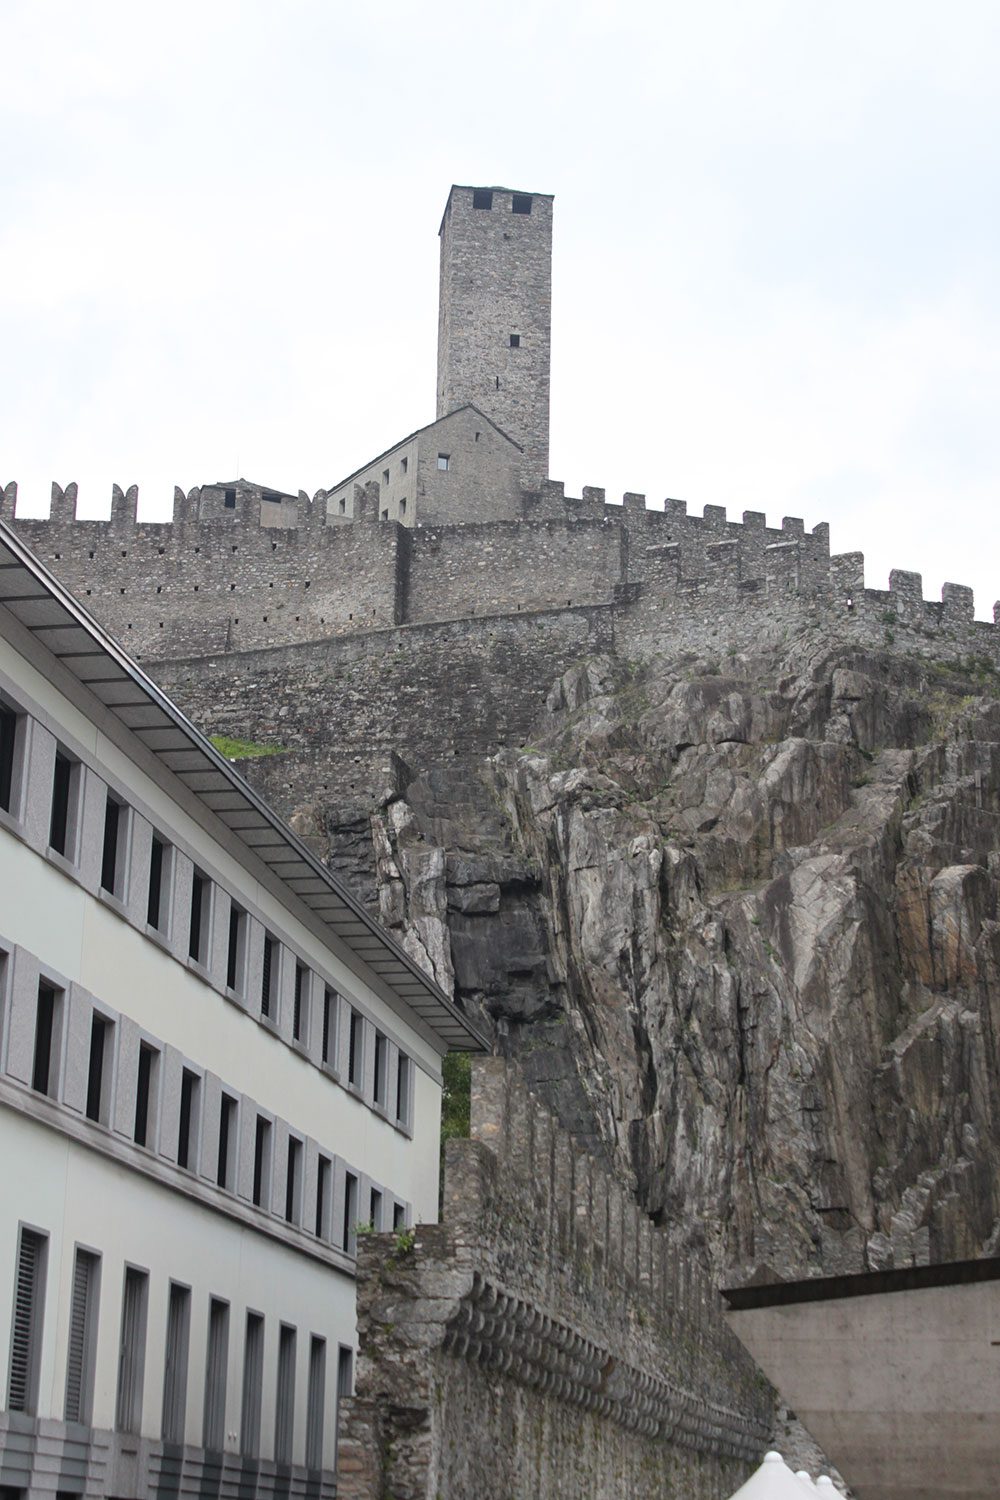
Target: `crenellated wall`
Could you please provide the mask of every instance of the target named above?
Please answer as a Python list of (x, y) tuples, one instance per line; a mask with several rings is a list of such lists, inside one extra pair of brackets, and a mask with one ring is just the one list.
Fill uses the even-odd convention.
[(295, 497), (238, 482), (175, 493), (173, 523), (136, 522), (137, 490), (114, 488), (109, 520), (76, 520), (76, 486), (53, 486), (49, 519), (18, 519), (15, 484), (3, 490), (0, 512), (101, 620), (139, 658), (176, 658), (307, 643), (402, 625), (615, 604), (619, 645), (638, 651), (739, 649), (806, 623), (823, 624), (852, 639), (949, 659), (978, 655), (1000, 664), (1000, 635), (995, 624), (974, 620), (972, 591), (949, 582), (938, 601), (923, 600), (919, 575), (895, 571), (888, 590), (865, 589), (862, 554), (829, 555), (829, 528), (788, 517), (775, 529), (756, 511), (732, 522), (722, 507), (708, 506), (700, 516), (688, 515), (685, 502), (666, 500), (663, 510), (648, 510), (643, 495), (627, 493), (621, 505), (607, 504), (603, 490), (587, 489), (575, 499), (554, 482), (523, 496), (523, 519), (411, 527), (381, 520), (379, 484), (355, 486), (352, 517), (328, 516), (326, 492)]
[(512, 1497), (586, 1495), (591, 1500), (633, 1500), (653, 1494), (699, 1495), (704, 1500), (723, 1500), (748, 1476), (768, 1443), (774, 1394), (722, 1320), (717, 1292), (693, 1263), (678, 1260), (661, 1233), (604, 1168), (583, 1153), (528, 1092), (516, 1068), (500, 1058), (474, 1060), (471, 1140), (447, 1143), (443, 1224), (418, 1227), (413, 1241), (380, 1234), (360, 1247), (358, 1284), (360, 1349), (357, 1395), (344, 1405), (339, 1456), (339, 1500), (379, 1500), (388, 1493), (414, 1500), (508, 1500)]

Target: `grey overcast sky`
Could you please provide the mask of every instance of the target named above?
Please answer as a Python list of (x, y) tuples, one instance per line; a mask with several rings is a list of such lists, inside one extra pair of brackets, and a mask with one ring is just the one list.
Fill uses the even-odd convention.
[(980, 617), (1000, 594), (1000, 280), (997, 275), (1000, 33), (998, 0), (711, 0), (638, 4), (631, 0), (506, 0), (506, 4), (226, 0), (0, 0), (0, 177), (0, 481), (19, 480), (22, 511), (45, 513), (50, 480), (79, 481), (83, 513), (107, 513), (112, 482), (140, 484), (140, 516), (164, 516), (174, 489), (239, 474), (292, 491), (326, 487), (434, 414), (438, 223), (452, 181), (555, 193), (552, 474), (576, 494), (583, 484), (685, 499), (694, 514), (711, 504), (831, 523), (833, 549), (865, 551), (869, 585), (885, 587), (891, 566), (921, 570), (927, 598), (946, 580), (974, 585)]

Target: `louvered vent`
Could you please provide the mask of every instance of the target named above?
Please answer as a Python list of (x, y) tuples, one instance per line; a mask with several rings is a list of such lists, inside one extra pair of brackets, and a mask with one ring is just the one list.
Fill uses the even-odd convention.
[(90, 1374), (92, 1338), (98, 1257), (92, 1253), (78, 1249), (75, 1257), (69, 1330), (65, 1416), (67, 1422), (89, 1423), (90, 1418)]
[(29, 1413), (34, 1410), (41, 1326), (45, 1246), (45, 1236), (23, 1227), (20, 1237), (16, 1274), (13, 1327), (7, 1404), (9, 1409)]

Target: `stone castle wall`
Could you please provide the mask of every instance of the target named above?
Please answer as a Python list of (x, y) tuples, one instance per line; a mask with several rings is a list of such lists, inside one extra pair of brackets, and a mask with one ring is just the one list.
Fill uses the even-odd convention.
[(774, 1395), (723, 1321), (716, 1292), (693, 1264), (679, 1261), (665, 1239), (605, 1169), (577, 1149), (551, 1116), (528, 1093), (517, 1071), (502, 1059), (476, 1059), (474, 1066), (472, 1139), (447, 1146), (443, 1224), (417, 1227), (413, 1244), (389, 1235), (371, 1236), (360, 1248), (358, 1292), (360, 1343), (357, 1395), (344, 1405), (337, 1491), (342, 1500), (380, 1500), (386, 1493), (415, 1500), (527, 1500), (536, 1496), (585, 1495), (594, 1500), (628, 1500), (665, 1493), (723, 1500), (747, 1477), (768, 1444)]
[(946, 583), (941, 601), (923, 600), (919, 575), (894, 571), (888, 591), (865, 589), (862, 554), (830, 555), (827, 526), (807, 531), (796, 517), (773, 529), (754, 511), (733, 522), (719, 506), (689, 517), (683, 502), (667, 501), (664, 510), (646, 510), (645, 496), (626, 494), (623, 505), (607, 505), (603, 491), (586, 489), (578, 500), (551, 483), (524, 497), (524, 519), (411, 528), (380, 520), (377, 483), (355, 490), (355, 520), (338, 523), (326, 515), (326, 492), (271, 503), (240, 489), (230, 510), (219, 486), (176, 496), (173, 524), (136, 523), (137, 491), (115, 489), (109, 521), (75, 520), (76, 486), (54, 486), (49, 519), (17, 519), (15, 485), (1, 492), (0, 517), (11, 519), (40, 556), (138, 659), (175, 658), (307, 643), (403, 625), (615, 603), (619, 649), (704, 649), (712, 644), (752, 645), (756, 629), (782, 628), (803, 616), (872, 645), (899, 642), (926, 655), (952, 659), (974, 655), (1000, 662), (1000, 634), (994, 624), (974, 620), (971, 590)]

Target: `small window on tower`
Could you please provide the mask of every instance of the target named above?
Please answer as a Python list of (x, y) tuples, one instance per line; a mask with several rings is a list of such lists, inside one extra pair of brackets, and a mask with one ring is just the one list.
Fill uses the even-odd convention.
[(224, 504), (225, 508), (235, 508), (236, 502), (236, 493), (235, 488), (226, 488), (224, 494)]
[(492, 191), (483, 189), (476, 189), (473, 193), (473, 205), (474, 209), (485, 210), (491, 210), (493, 205), (493, 195)]
[(438, 470), (448, 470), (450, 466), (450, 455), (442, 453), (439, 453), (437, 459), (437, 466)]
[(515, 349), (520, 347), (520, 334), (511, 333), (510, 336), (510, 347)]
[(526, 215), (530, 215), (532, 208), (532, 198), (530, 195), (512, 194), (512, 212), (516, 214)]

